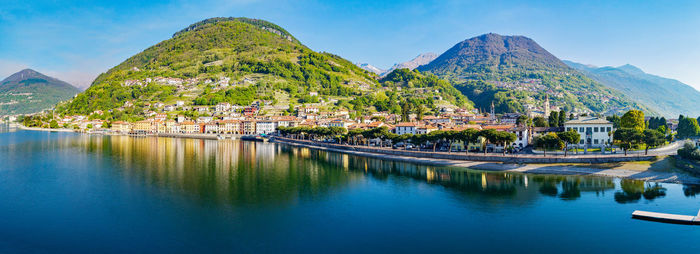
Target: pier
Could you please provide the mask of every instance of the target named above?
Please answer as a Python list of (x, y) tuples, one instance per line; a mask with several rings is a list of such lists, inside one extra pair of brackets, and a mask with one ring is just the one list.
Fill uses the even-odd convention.
[(643, 211), (635, 210), (632, 214), (633, 218), (637, 219), (661, 222), (668, 223), (678, 224), (693, 225), (700, 225), (700, 210), (697, 215), (698, 216), (682, 215), (672, 214), (652, 212)]

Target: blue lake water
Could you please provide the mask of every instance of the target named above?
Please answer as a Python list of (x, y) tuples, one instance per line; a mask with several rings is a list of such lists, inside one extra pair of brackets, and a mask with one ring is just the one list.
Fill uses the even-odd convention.
[(141, 253), (145, 252), (180, 253), (226, 252), (231, 253), (392, 253), (477, 252), (498, 253), (513, 252), (538, 253), (700, 253), (700, 226), (665, 224), (631, 219), (632, 210), (644, 210), (695, 215), (700, 207), (700, 187), (591, 177), (535, 175), (469, 170), (386, 161), (266, 143), (160, 138), (101, 137), (67, 133), (16, 131), (0, 133), (0, 253)]

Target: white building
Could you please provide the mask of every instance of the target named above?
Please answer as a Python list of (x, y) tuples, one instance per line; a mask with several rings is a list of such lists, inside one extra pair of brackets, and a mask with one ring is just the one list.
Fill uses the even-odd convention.
[(398, 135), (409, 134), (416, 134), (416, 131), (418, 127), (418, 124), (413, 122), (403, 122), (398, 124), (397, 124), (393, 130), (394, 133)]
[(509, 132), (510, 132), (516, 135), (516, 139), (512, 146), (516, 147), (523, 148), (527, 147), (530, 143), (531, 137), (530, 138), (530, 133), (528, 128), (524, 126), (520, 127), (515, 127), (510, 129)]
[(255, 133), (258, 134), (269, 134), (275, 132), (277, 127), (277, 121), (273, 120), (259, 120), (261, 121), (257, 121), (256, 126)]
[(612, 143), (612, 134), (614, 131), (613, 124), (605, 119), (593, 118), (579, 118), (579, 119), (567, 121), (564, 125), (566, 131), (573, 130), (577, 131), (580, 134), (581, 138), (578, 145), (582, 147), (601, 147)]

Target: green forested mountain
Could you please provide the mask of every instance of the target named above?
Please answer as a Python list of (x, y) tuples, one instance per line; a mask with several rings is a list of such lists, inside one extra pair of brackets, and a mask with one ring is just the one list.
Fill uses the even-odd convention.
[(90, 87), (71, 102), (60, 107), (64, 112), (86, 114), (93, 111), (118, 108), (128, 101), (138, 104), (152, 102), (167, 102), (182, 100), (199, 104), (211, 105), (221, 102), (244, 104), (258, 99), (272, 101), (285, 109), (292, 103), (302, 102), (312, 93), (328, 97), (358, 95), (379, 87), (374, 75), (335, 55), (315, 52), (300, 43), (286, 31), (278, 26), (265, 21), (245, 18), (216, 18), (202, 21), (174, 34), (173, 38), (161, 42), (128, 59), (105, 73), (99, 75)]
[[(71, 114), (88, 114), (96, 110), (120, 109), (118, 119), (124, 119), (123, 115), (135, 115), (146, 109), (153, 102), (171, 103), (177, 100), (196, 105), (214, 105), (220, 102), (227, 102), (237, 105), (247, 105), (257, 100), (265, 101), (266, 110), (283, 112), (291, 110), (292, 106), (307, 103), (319, 104), (330, 109), (343, 107), (353, 110), (376, 110), (366, 104), (358, 105), (356, 98), (373, 98), (372, 104), (392, 93), (403, 101), (411, 90), (400, 90), (396, 86), (379, 84), (376, 74), (365, 71), (346, 60), (333, 54), (316, 52), (306, 47), (284, 29), (267, 21), (244, 18), (213, 18), (196, 23), (174, 34), (172, 38), (159, 43), (128, 59), (105, 73), (99, 75), (90, 87), (69, 103), (58, 105), (59, 112)], [(455, 103), (468, 101), (460, 94), (458, 98), (453, 94), (442, 96)], [(132, 109), (123, 107), (127, 101), (134, 105)], [(386, 101), (395, 106), (398, 101)], [(445, 91), (449, 89), (443, 87), (436, 90)]]
[(618, 67), (598, 67), (565, 61), (566, 64), (581, 71), (591, 78), (603, 84), (626, 94), (638, 102), (646, 105), (653, 110), (668, 118), (676, 118), (681, 114), (695, 116), (700, 115), (700, 92), (693, 88), (679, 81), (649, 74), (634, 66), (630, 65), (625, 65)]
[(58, 102), (69, 99), (79, 92), (79, 89), (63, 81), (42, 74), (36, 71), (29, 69), (25, 69), (10, 76), (0, 82), (0, 115), (7, 115), (35, 113), (52, 107)]
[(552, 104), (568, 111), (609, 113), (627, 110), (631, 108), (652, 111), (644, 106), (631, 100), (622, 93), (606, 87), (569, 67), (534, 41), (524, 36), (504, 36), (491, 33), (468, 39), (457, 44), (429, 63), (416, 69), (422, 72), (429, 72), (458, 84), (456, 87), (474, 101), (477, 107), (487, 110), (493, 100), (498, 112), (525, 111), (542, 106), (545, 95), (549, 95)]

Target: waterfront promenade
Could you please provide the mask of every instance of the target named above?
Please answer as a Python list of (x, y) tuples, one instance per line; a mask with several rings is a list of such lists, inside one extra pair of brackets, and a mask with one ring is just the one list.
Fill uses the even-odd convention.
[(362, 146), (327, 143), (306, 140), (302, 140), (280, 137), (275, 137), (276, 142), (284, 143), (294, 145), (321, 147), (343, 151), (353, 151), (389, 155), (415, 157), (420, 158), (472, 161), (498, 162), (515, 164), (526, 163), (544, 163), (548, 164), (557, 163), (592, 163), (590, 164), (635, 161), (651, 161), (656, 160), (659, 156), (668, 154), (655, 153), (651, 149), (649, 155), (638, 153), (625, 155), (620, 153), (614, 154), (596, 154), (576, 155), (548, 154), (545, 156), (541, 154), (517, 154), (485, 153), (445, 152), (420, 151), (395, 149), (384, 147)]
[[(648, 168), (643, 169), (625, 166), (624, 162), (650, 160), (654, 160), (657, 156), (651, 156), (608, 154), (604, 156), (598, 155), (571, 155), (566, 157), (560, 156), (521, 154), (506, 155), (496, 154), (468, 153), (426, 152), (397, 150), (389, 148), (384, 148), (330, 144), (310, 141), (276, 137), (273, 142), (293, 146), (326, 151), (344, 153), (352, 155), (388, 160), (438, 166), (446, 166), (489, 171), (510, 172), (538, 174), (571, 175), (577, 175), (611, 177), (658, 182), (692, 184), (700, 184), (700, 178), (681, 172), (671, 170), (659, 171)], [(606, 163), (606, 160), (608, 164), (592, 165), (596, 163)]]

